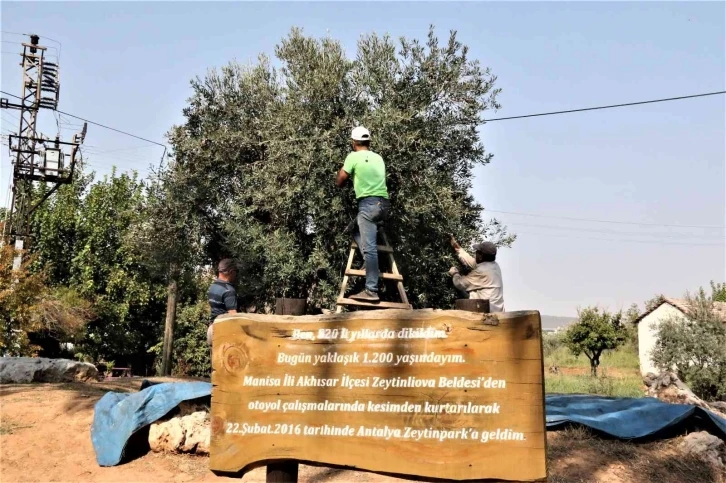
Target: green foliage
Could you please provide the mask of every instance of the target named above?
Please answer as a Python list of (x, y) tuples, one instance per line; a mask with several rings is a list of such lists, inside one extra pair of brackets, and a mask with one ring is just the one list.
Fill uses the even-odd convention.
[(329, 38), (314, 39), (295, 29), (275, 48), (276, 64), (262, 56), (256, 65), (243, 66), (235, 62), (192, 82), (193, 93), (185, 112), (186, 122), (169, 133), (175, 159), (165, 177), (165, 190), (177, 201), (179, 219), (193, 220), (194, 236), (205, 259), (217, 261), (224, 256), (235, 256), (243, 265), (239, 296), (243, 304), (262, 310), (277, 296), (308, 297), (311, 307), (332, 307), (336, 298), (350, 238), (344, 231), (356, 211), (353, 189), (338, 190), (333, 181), (350, 149), (349, 130), (362, 123), (373, 133), (373, 147), (387, 162), (388, 185), (393, 205), (388, 231), (415, 307), (447, 307), (456, 297), (445, 274), (452, 261), (446, 235), (453, 232), (464, 242), (486, 237), (506, 246), (514, 240), (497, 222), (483, 226), (480, 216), (483, 210), (469, 194), (474, 167), (491, 161), (480, 142), (477, 128), (485, 110), (498, 108), (494, 74), (468, 58), (467, 48), (457, 41), (454, 32), (442, 47), (432, 29), (425, 42), (372, 35), (360, 38), (356, 58), (347, 58), (341, 43)]
[(726, 283), (714, 283), (712, 280), (710, 283), (712, 293), (711, 296), (711, 300), (715, 302), (726, 302)]
[(657, 341), (651, 356), (654, 363), (662, 370), (669, 370), (675, 366), (678, 374), (691, 388), (696, 395), (707, 400), (726, 398), (726, 326), (713, 309), (713, 300), (705, 295), (704, 289), (700, 289), (696, 296), (687, 296), (689, 310), (684, 319), (669, 319), (660, 323), (657, 330)]
[(658, 306), (664, 301), (664, 296), (662, 295), (657, 295), (652, 298), (648, 300), (644, 303), (645, 307), (645, 312), (648, 312), (655, 309)]
[(543, 333), (542, 338), (543, 352), (543, 356), (546, 360), (552, 357), (560, 348), (564, 347), (565, 342), (564, 338), (565, 334), (561, 332), (557, 333)]
[(35, 214), (32, 225), (34, 237), (32, 248), (35, 258), (32, 267), (36, 270), (48, 270), (48, 283), (58, 287), (69, 287), (85, 299), (92, 302), (95, 316), (86, 327), (86, 335), (79, 341), (78, 351), (83, 357), (94, 361), (113, 359), (132, 366), (136, 371), (144, 372), (149, 363), (147, 351), (159, 338), (165, 305), (164, 300), (165, 279), (148, 269), (137, 252), (133, 228), (143, 225), (148, 217), (144, 210), (145, 186), (134, 174), (118, 174), (114, 171), (110, 176), (94, 183), (92, 175), (79, 175), (71, 185), (61, 187)]
[(92, 316), (90, 304), (71, 289), (64, 288), (54, 289), (47, 286), (45, 272), (31, 272), (28, 267), (33, 261), (23, 263), (18, 271), (13, 271), (12, 266), (15, 252), (11, 246), (5, 245), (0, 250), (0, 356), (27, 356), (36, 355), (43, 348), (32, 342), (36, 340), (51, 337), (60, 342), (74, 341), (81, 333), (85, 325)]
[[(619, 371), (638, 371), (640, 366), (637, 346), (629, 342), (627, 342), (614, 350), (603, 352), (599, 367), (605, 370), (609, 369)], [(580, 354), (576, 356), (570, 351), (562, 339), (562, 345), (551, 351), (549, 353), (545, 352), (545, 367), (555, 366), (561, 368), (590, 368), (590, 362), (584, 354)]]
[(637, 304), (633, 303), (624, 315), (624, 326), (626, 333), (626, 338), (629, 343), (631, 343), (637, 347), (638, 343), (638, 328), (635, 322), (641, 315), (639, 307)]
[(560, 374), (552, 374), (546, 370), (545, 377), (546, 393), (577, 394), (595, 394), (614, 397), (641, 397), (643, 393), (642, 382), (639, 371), (639, 362), (637, 345), (627, 342), (614, 350), (602, 353), (600, 368), (602, 373), (597, 377), (579, 374), (582, 370), (590, 367), (590, 362), (584, 354), (573, 355), (566, 345), (565, 334), (545, 334), (543, 341), (545, 361), (545, 368), (558, 367)]
[[(78, 246), (81, 240), (79, 230), (83, 215), (83, 199), (87, 194), (94, 175), (79, 173), (71, 184), (61, 186), (34, 214), (32, 220), (32, 229), (34, 236), (31, 248), (34, 257), (33, 270), (45, 270), (48, 275), (48, 282), (54, 285), (70, 285), (73, 277), (73, 262), (77, 254)], [(43, 187), (37, 195), (41, 196), (48, 187)]]
[(566, 344), (575, 357), (583, 353), (590, 362), (592, 376), (596, 376), (602, 353), (607, 350), (614, 350), (626, 340), (626, 334), (621, 322), (623, 316), (620, 312), (613, 314), (595, 307), (589, 307), (579, 311), (579, 320), (568, 328), (565, 338)]
[(547, 394), (594, 394), (611, 397), (642, 397), (644, 392), (641, 378), (636, 374), (625, 377), (611, 377), (604, 375), (595, 377), (576, 375), (553, 375), (547, 374), (545, 380), (545, 389)]
[[(207, 342), (207, 332), (209, 325), (209, 306), (205, 299), (189, 305), (180, 305), (177, 309), (177, 315), (172, 357), (172, 374), (201, 377), (208, 377), (211, 373), (211, 352)], [(160, 355), (164, 344), (160, 343), (150, 349), (151, 352)], [(157, 359), (158, 370), (160, 371), (160, 359)]]

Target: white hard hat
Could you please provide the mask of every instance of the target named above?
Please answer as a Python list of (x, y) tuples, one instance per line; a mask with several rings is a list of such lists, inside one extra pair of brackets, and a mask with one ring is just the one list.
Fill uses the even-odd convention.
[(370, 140), (370, 132), (366, 128), (362, 126), (357, 126), (352, 131), (351, 138), (356, 141), (366, 141)]

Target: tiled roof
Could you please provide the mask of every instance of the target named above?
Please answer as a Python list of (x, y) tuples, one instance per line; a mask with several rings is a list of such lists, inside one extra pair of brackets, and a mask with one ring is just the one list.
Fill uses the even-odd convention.
[[(664, 303), (666, 303), (674, 307), (685, 314), (690, 310), (688, 300), (675, 298), (663, 297), (662, 302), (654, 307), (650, 310), (640, 315), (634, 322), (636, 324)], [(722, 320), (726, 324), (726, 302), (713, 302), (713, 307), (714, 311), (721, 321)]]

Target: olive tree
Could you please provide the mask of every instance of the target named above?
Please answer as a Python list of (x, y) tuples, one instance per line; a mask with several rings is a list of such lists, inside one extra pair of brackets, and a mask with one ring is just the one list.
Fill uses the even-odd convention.
[(686, 381), (698, 396), (708, 400), (726, 397), (726, 325), (716, 312), (713, 305), (713, 297), (706, 296), (702, 288), (695, 296), (686, 295), (688, 310), (685, 318), (669, 318), (658, 324), (655, 346), (651, 355), (653, 361), (660, 370), (668, 370), (675, 367), (679, 377)]
[(514, 240), (499, 223), (482, 223), (482, 209), (471, 194), (474, 167), (489, 163), (492, 158), (480, 141), (478, 130), (486, 110), (499, 108), (494, 73), (468, 57), (468, 49), (458, 41), (453, 31), (442, 46), (432, 27), (425, 41), (367, 34), (359, 40), (355, 57), (349, 58), (340, 42), (330, 38), (312, 39), (296, 28), (275, 48), (275, 61), (262, 55), (254, 65), (229, 64), (192, 81), (192, 93), (183, 124), (172, 128), (169, 135), (173, 150), (176, 191), (183, 193), (203, 227), (198, 237), (210, 262), (232, 255), (243, 264), (239, 292), (244, 304), (261, 307), (277, 296), (307, 297), (313, 307), (333, 306), (345, 264), (350, 235), (344, 231), (357, 212), (352, 189), (337, 189), (333, 180), (349, 150), (350, 129), (363, 124), (372, 132), (372, 148), (386, 160), (388, 187), (393, 209), (386, 228), (414, 306), (450, 306), (454, 297), (446, 272), (452, 260), (446, 234), (453, 233), (464, 242), (485, 238), (507, 246)]

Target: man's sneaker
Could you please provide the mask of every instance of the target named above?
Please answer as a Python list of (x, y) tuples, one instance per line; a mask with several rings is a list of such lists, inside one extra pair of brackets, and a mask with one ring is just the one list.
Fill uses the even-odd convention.
[(351, 299), (356, 300), (368, 302), (379, 302), (380, 300), (377, 294), (366, 289), (355, 295), (350, 296)]

